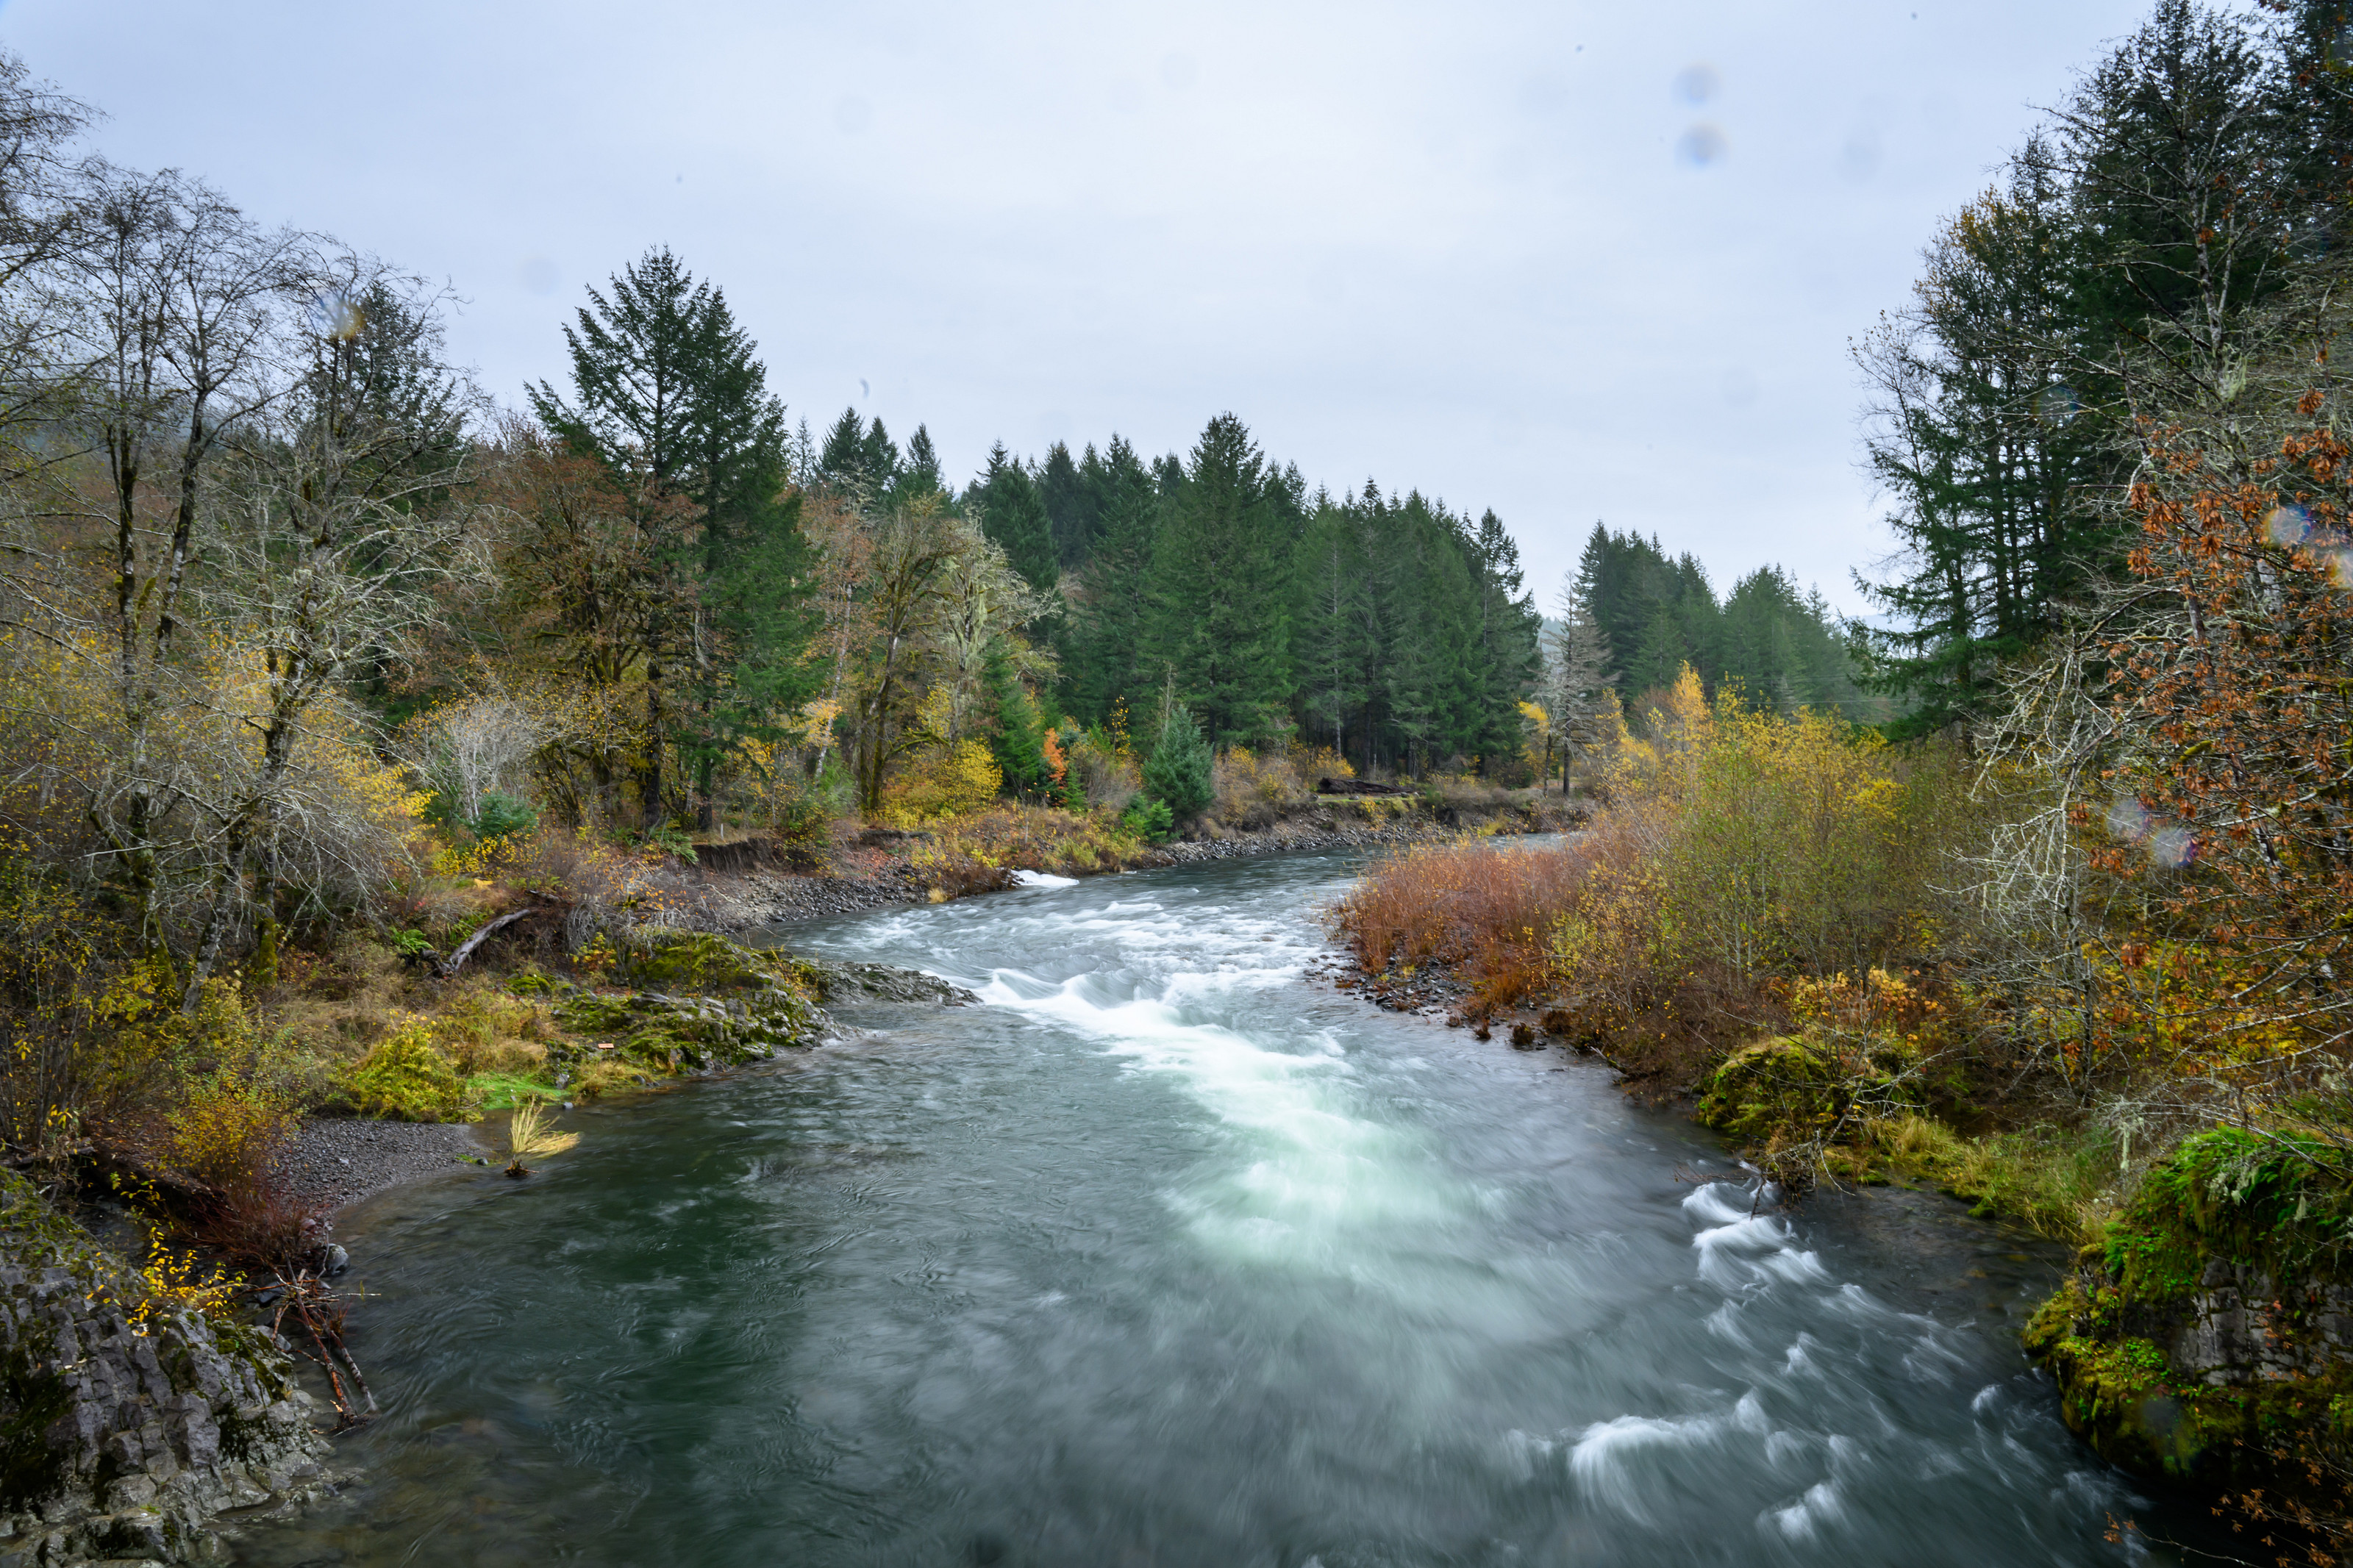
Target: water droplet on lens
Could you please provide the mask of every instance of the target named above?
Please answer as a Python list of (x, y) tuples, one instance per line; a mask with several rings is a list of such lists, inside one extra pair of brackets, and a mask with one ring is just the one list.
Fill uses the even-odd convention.
[(871, 397), (871, 389), (869, 382), (866, 378), (860, 378), (859, 382), (861, 400)]
[(313, 334), (323, 339), (345, 342), (356, 337), (365, 324), (361, 306), (339, 290), (326, 290), (314, 297), (305, 309), (306, 321)]
[(1719, 78), (1712, 68), (1704, 64), (1694, 64), (1677, 74), (1673, 82), (1673, 93), (1681, 101), (1695, 105), (1705, 103), (1715, 97), (1720, 87)]
[(1687, 130), (1677, 143), (1676, 152), (1679, 161), (1694, 168), (1705, 168), (1722, 161), (1728, 154), (1728, 145), (1722, 132), (1713, 126), (1703, 123)]
[(2348, 25), (2340, 29), (2331, 40), (2327, 49), (2328, 63), (2339, 69), (2353, 68), (2353, 25)]
[(1845, 178), (1858, 182), (1867, 179), (1877, 170), (1880, 155), (1880, 143), (1876, 132), (1868, 128), (1858, 128), (1848, 134), (1841, 146), (1840, 157), (1841, 172)]
[(2150, 817), (2147, 809), (2136, 797), (2120, 795), (2112, 804), (2106, 815), (2106, 824), (2111, 834), (2120, 839), (2137, 841), (2146, 836), (2149, 829)]
[(545, 295), (553, 293), (557, 286), (559, 276), (557, 267), (552, 259), (543, 257), (533, 257), (524, 260), (519, 268), (519, 279), (523, 288), (533, 294)]
[(2158, 829), (2150, 836), (2147, 847), (2151, 860), (2158, 866), (2169, 868), (2181, 868), (2195, 859), (2196, 837), (2188, 828), (2176, 825), (2169, 825)]
[(2035, 407), (2036, 416), (2046, 423), (2065, 425), (2083, 410), (2081, 401), (2074, 390), (2064, 384), (2054, 384), (2044, 388), (2037, 395)]
[(2304, 542), (2311, 532), (2309, 512), (2301, 506), (2288, 505), (2274, 509), (2266, 517), (2266, 531), (2273, 542), (2283, 547), (2292, 547)]

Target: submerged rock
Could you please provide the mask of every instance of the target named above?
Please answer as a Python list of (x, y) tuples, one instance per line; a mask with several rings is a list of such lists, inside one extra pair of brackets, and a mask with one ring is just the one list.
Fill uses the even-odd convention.
[(2063, 1417), (2104, 1458), (2147, 1478), (2203, 1487), (2274, 1483), (2316, 1458), (2342, 1458), (2353, 1429), (2353, 1285), (2341, 1247), (2353, 1198), (2291, 1140), (2226, 1130), (2202, 1134), (2149, 1173), (2134, 1202), (2098, 1246), (2085, 1249), (2075, 1275), (2042, 1307), (2024, 1336), (2028, 1352), (2059, 1381)]
[(216, 1561), (221, 1550), (209, 1524), (221, 1510), (302, 1500), (324, 1488), (327, 1443), (311, 1426), (311, 1400), (292, 1382), (290, 1358), (263, 1329), (213, 1321), (150, 1293), (142, 1280), (47, 1205), (22, 1178), (0, 1173), (0, 1568), (31, 1568), (121, 1559), (174, 1563)]
[(880, 963), (817, 960), (801, 960), (817, 982), (822, 999), (828, 1002), (881, 1001), (962, 1005), (978, 1003), (977, 994), (944, 979), (922, 971)]

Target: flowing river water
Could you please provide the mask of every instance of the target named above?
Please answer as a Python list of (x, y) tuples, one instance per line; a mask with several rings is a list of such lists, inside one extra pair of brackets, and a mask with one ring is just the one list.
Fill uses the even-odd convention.
[(1630, 1105), (1599, 1066), (1391, 1015), (1302, 977), (1325, 946), (1318, 918), (1357, 864), (1333, 855), (1181, 868), (792, 928), (794, 947), (923, 967), (978, 990), (982, 1007), (849, 1009), (860, 1037), (766, 1069), (567, 1118), (585, 1141), (524, 1184), (473, 1171), (387, 1193), (343, 1225), (366, 1289), (353, 1340), (387, 1414), (340, 1444), (364, 1481), (298, 1521), (248, 1527), (237, 1560), (255, 1564), (392, 1563), (1256, 1565), (2107, 1563), (2170, 1559), (2105, 1539), (2110, 1520), (2152, 1510), (2070, 1436), (2014, 1333), (2054, 1275), (2052, 1254), (1930, 1196), (1879, 1194), (1772, 1212), (1716, 1143), (1679, 1118)]

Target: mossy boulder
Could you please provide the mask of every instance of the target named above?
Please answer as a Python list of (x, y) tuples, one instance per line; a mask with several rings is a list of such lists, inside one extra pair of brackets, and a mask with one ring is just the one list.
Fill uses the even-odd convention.
[(2327, 1150), (2316, 1142), (2222, 1129), (2195, 1138), (2148, 1173), (2130, 1205), (2083, 1255), (2076, 1274), (2038, 1312), (2023, 1340), (2029, 1353), (2058, 1380), (2064, 1419), (2105, 1458), (2147, 1478), (2202, 1488), (2274, 1483), (2290, 1469), (2289, 1454), (2347, 1453), (2353, 1423), (2353, 1262), (2343, 1251), (2353, 1200)]
[(655, 1075), (712, 1070), (772, 1057), (780, 1051), (816, 1044), (828, 1022), (816, 1001), (821, 991), (812, 968), (789, 955), (743, 947), (713, 934), (655, 930), (628, 932), (617, 942), (612, 978), (642, 988), (621, 994), (586, 991), (555, 983), (555, 1024), (573, 1039), (551, 1051), (553, 1058), (577, 1062), (595, 1052)]
[(1765, 1038), (1736, 1050), (1704, 1079), (1694, 1110), (1699, 1121), (1746, 1147), (1762, 1150), (1778, 1149), (1832, 1135), (1863, 1106), (1874, 1116), (1917, 1106), (1922, 1099), (1913, 1081), (1915, 1062), (1896, 1046), (1873, 1040), (1856, 1044), (1836, 1043), (1800, 1036)]
[(745, 947), (716, 934), (640, 926), (621, 933), (615, 942), (614, 981), (634, 988), (654, 992), (712, 994), (763, 992), (780, 987), (804, 994), (816, 991), (805, 964), (786, 953)]

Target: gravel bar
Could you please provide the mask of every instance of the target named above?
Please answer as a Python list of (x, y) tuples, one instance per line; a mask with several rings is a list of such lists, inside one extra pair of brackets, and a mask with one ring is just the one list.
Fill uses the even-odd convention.
[(334, 1118), (308, 1119), (279, 1163), (278, 1171), (301, 1200), (337, 1209), (396, 1184), (451, 1171), (463, 1158), (486, 1158), (493, 1152), (466, 1126)]

